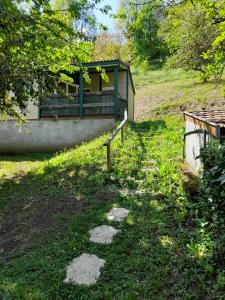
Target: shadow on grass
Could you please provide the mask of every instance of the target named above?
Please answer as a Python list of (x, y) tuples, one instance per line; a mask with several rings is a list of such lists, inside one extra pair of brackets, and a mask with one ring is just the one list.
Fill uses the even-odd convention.
[(98, 165), (74, 165), (68, 168), (64, 168), (61, 166), (52, 166), (47, 164), (39, 175), (32, 171), (21, 177), (16, 176), (14, 179), (7, 179), (2, 183), (0, 192), (1, 202), (1, 211), (4, 215), (3, 221), (0, 230), (0, 249), (2, 249), (2, 255), (7, 261), (14, 257), (25, 255), (31, 247), (37, 245), (37, 242), (44, 243), (54, 238), (57, 232), (60, 234), (65, 228), (65, 222), (71, 216), (80, 213), (88, 207), (88, 203), (85, 196), (95, 192), (98, 188), (102, 187), (104, 175), (104, 172), (100, 169)]
[[(2, 228), (0, 232), (1, 236), (0, 248), (4, 249), (3, 254), (7, 259), (11, 256), (11, 252), (16, 255), (20, 253), (24, 254), (28, 251), (29, 247), (34, 241), (49, 238), (55, 234), (53, 232), (62, 231), (64, 227), (60, 220), (74, 214), (81, 213), (84, 209), (88, 208), (88, 202), (86, 198), (102, 189), (107, 180), (107, 175), (103, 168), (103, 164), (98, 159), (96, 162), (84, 161), (79, 164), (70, 156), (67, 161), (66, 157), (54, 163), (54, 155), (58, 160), (60, 153), (58, 157), (54, 154), (27, 154), (29, 155), (4, 156), (0, 157), (5, 160), (14, 162), (31, 161), (47, 161), (39, 172), (35, 170), (31, 171), (23, 175), (21, 173), (10, 179), (3, 178), (0, 192), (1, 202), (0, 207), (5, 216)], [(130, 124), (130, 130), (138, 134), (138, 142), (142, 148), (142, 157), (146, 151), (145, 143), (139, 134), (141, 129), (146, 130), (145, 135), (149, 135), (153, 136), (166, 127), (165, 122), (157, 120), (155, 121), (146, 121), (134, 124)], [(142, 159), (140, 156), (131, 175), (135, 176), (139, 169), (139, 165)], [(100, 201), (113, 196), (109, 193), (103, 193), (103, 195), (98, 196)], [(94, 148), (93, 151), (100, 151)], [(101, 151), (105, 152), (105, 147)]]
[(145, 155), (147, 151), (146, 146), (146, 140), (150, 139), (155, 135), (159, 134), (163, 130), (167, 128), (165, 122), (166, 121), (158, 119), (160, 120), (149, 121), (145, 121), (134, 123), (131, 125), (131, 129), (135, 132), (136, 132), (138, 137), (138, 141), (142, 149), (142, 153), (137, 162), (137, 166), (136, 167), (132, 173), (132, 176), (137, 176), (142, 166), (142, 162), (145, 158)]
[[(100, 202), (92, 193), (90, 200), (89, 207), (68, 219), (64, 219), (65, 225), (60, 235), (56, 235), (45, 244), (41, 242), (24, 257), (20, 257), (15, 261), (5, 267), (4, 284), (10, 286), (5, 295), (10, 296), (14, 299), (25, 299), (29, 297), (33, 299), (88, 299), (92, 300), (107, 299), (176, 299), (203, 299), (207, 295), (206, 282), (202, 281), (204, 276), (202, 267), (192, 258), (187, 254), (186, 245), (189, 240), (188, 232), (174, 217), (178, 209), (174, 201), (163, 195), (156, 200), (154, 196), (149, 193), (140, 197), (124, 196), (117, 191), (112, 197)], [(96, 284), (90, 287), (69, 285), (62, 283), (66, 273), (65, 268), (69, 261), (84, 252), (94, 254), (107, 261)], [(103, 224), (114, 225), (121, 232), (114, 239), (112, 245), (102, 245), (89, 242), (88, 230)], [(109, 209), (116, 206), (129, 208), (130, 214), (125, 222), (116, 224), (107, 220), (105, 216)]]
[(166, 129), (166, 124), (164, 120), (159, 119), (159, 120), (142, 121), (140, 122), (131, 123), (130, 126), (133, 131), (140, 133), (141, 130), (143, 130), (150, 135), (154, 135), (159, 133), (162, 129)]
[(4, 154), (5, 155), (1, 154), (0, 157), (0, 163), (5, 161), (8, 162), (8, 161), (15, 162), (32, 161), (30, 162), (43, 161), (50, 159), (56, 155), (55, 153), (22, 153), (24, 154), (19, 154), (11, 155), (13, 154), (8, 155)]
[[(106, 175), (99, 161), (94, 162), (84, 161), (79, 165), (73, 160), (65, 161), (54, 164), (50, 161), (46, 163), (42, 173), (31, 172), (24, 176), (15, 180), (6, 180), (1, 186), (0, 197), (5, 204), (5, 217), (1, 233), (2, 237), (0, 246), (6, 259), (0, 273), (0, 282), (4, 280), (3, 288), (4, 298), (19, 299), (83, 299), (97, 300), (104, 299), (132, 300), (149, 299), (211, 299), (206, 297), (208, 283), (205, 279), (204, 270), (193, 258), (188, 255), (186, 246), (195, 233), (181, 222), (179, 216), (181, 208), (177, 205), (177, 195), (170, 192), (157, 196), (147, 193), (138, 197), (121, 194), (117, 185), (104, 187)], [(89, 287), (67, 285), (63, 283), (67, 263), (83, 252), (92, 253), (107, 261), (96, 285)], [(91, 243), (89, 239), (88, 230), (103, 224), (110, 224), (121, 230), (111, 245), (102, 245)], [(163, 121), (158, 120), (131, 124), (131, 130), (139, 134), (142, 129), (146, 130), (145, 134), (152, 136), (167, 128)], [(117, 224), (107, 221), (106, 214), (110, 208), (115, 206), (128, 208), (131, 213), (125, 222)], [(142, 136), (139, 141), (142, 146), (142, 152), (146, 151), (145, 142)]]

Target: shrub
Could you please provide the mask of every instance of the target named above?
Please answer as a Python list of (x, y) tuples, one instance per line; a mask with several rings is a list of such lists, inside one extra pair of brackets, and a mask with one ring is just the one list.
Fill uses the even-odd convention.
[(201, 154), (200, 155), (203, 161), (204, 165), (204, 171), (201, 185), (199, 189), (198, 194), (193, 205), (195, 212), (199, 219), (206, 221), (208, 231), (212, 237), (214, 241), (213, 262), (217, 267), (224, 267), (225, 263), (223, 258), (225, 254), (225, 146), (216, 141), (209, 144), (206, 148), (201, 150)]

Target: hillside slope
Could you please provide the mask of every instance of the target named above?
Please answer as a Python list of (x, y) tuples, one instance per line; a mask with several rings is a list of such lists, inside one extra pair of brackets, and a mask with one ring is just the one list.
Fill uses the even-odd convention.
[[(124, 146), (117, 137), (112, 149), (113, 159), (113, 171), (110, 179), (105, 171), (106, 149), (102, 146), (106, 135), (71, 150), (53, 155), (30, 155), (1, 157), (1, 166), (4, 170), (0, 173), (0, 208), (1, 212), (0, 247), (1, 252), (0, 267), (0, 299), (50, 300), (55, 299), (97, 300), (104, 299), (110, 300), (189, 299), (223, 299), (224, 294), (217, 282), (216, 270), (210, 261), (211, 250), (208, 246), (209, 237), (195, 225), (187, 210), (188, 198), (184, 189), (180, 173), (182, 166), (182, 139), (183, 131), (181, 118), (169, 116), (162, 118), (147, 120), (130, 124), (126, 136)], [(106, 261), (97, 283), (92, 286), (76, 286), (64, 283), (66, 267), (71, 260), (84, 252), (94, 254)], [(103, 224), (112, 225), (121, 231), (113, 240), (113, 244), (107, 245), (90, 243), (88, 231)], [(106, 214), (112, 207), (122, 207), (131, 210), (127, 220), (119, 224), (106, 219)]]
[(194, 71), (186, 71), (179, 69), (174, 70), (159, 70), (143, 72), (134, 71), (133, 74), (136, 90), (135, 115), (136, 119), (142, 119), (158, 115), (178, 113), (187, 110), (191, 111), (194, 110), (202, 110), (207, 109), (212, 110), (225, 108), (225, 101), (223, 88), (224, 80), (221, 81), (221, 85), (217, 86), (215, 81), (212, 80), (206, 83), (203, 83), (200, 78), (199, 73)]

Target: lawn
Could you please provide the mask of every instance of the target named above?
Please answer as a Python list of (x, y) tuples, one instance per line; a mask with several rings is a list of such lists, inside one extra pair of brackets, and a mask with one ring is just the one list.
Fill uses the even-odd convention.
[[(106, 150), (102, 145), (108, 135), (101, 137), (74, 149), (53, 155), (21, 156), (13, 156), (1, 157), (1, 186), (0, 193), (1, 205), (1, 239), (0, 298), (7, 299), (52, 299), (101, 300), (186, 299), (224, 299), (224, 294), (213, 275), (213, 267), (210, 263), (211, 251), (209, 239), (204, 230), (195, 225), (188, 211), (188, 198), (181, 180), (183, 123), (181, 117), (170, 116), (162, 118), (140, 121), (129, 125), (124, 145), (117, 138), (113, 147), (113, 172), (109, 178), (105, 168)], [(72, 285), (63, 283), (68, 262), (83, 252), (94, 254), (107, 261), (96, 284), (90, 287)], [(89, 241), (88, 230), (103, 224), (111, 224), (122, 231), (114, 238), (112, 245), (99, 245)], [(122, 207), (131, 210), (128, 218), (122, 223), (116, 225), (106, 219), (106, 214), (111, 207)], [(143, 194), (135, 196), (126, 193), (127, 189), (144, 190)]]
[(223, 91), (224, 80), (221, 81), (222, 85), (218, 85), (213, 79), (205, 83), (202, 82), (199, 72), (193, 71), (185, 71), (181, 69), (170, 70), (164, 69), (156, 70), (144, 72), (134, 70), (134, 81), (136, 89), (136, 119), (143, 119), (154, 116), (166, 114), (172, 114), (187, 110), (191, 111), (196, 110), (202, 110), (206, 109), (213, 110), (225, 108), (224, 89)]

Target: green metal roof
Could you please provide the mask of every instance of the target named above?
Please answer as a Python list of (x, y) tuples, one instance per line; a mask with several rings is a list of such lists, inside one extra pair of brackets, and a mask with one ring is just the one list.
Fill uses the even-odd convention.
[(85, 63), (81, 63), (82, 66), (89, 68), (94, 68), (98, 66), (102, 67), (115, 66), (120, 66), (120, 65), (126, 68), (127, 70), (128, 66), (128, 65), (123, 62), (119, 60), (105, 60), (101, 61), (96, 61)]

